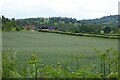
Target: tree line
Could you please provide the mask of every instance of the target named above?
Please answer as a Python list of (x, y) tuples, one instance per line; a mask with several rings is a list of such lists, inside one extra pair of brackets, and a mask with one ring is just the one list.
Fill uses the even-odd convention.
[[(22, 26), (29, 25), (35, 25), (35, 26), (37, 29), (43, 27), (50, 27), (60, 31), (66, 32), (81, 33), (87, 33), (100, 34), (102, 30), (103, 31), (105, 32), (103, 33), (111, 33), (109, 32), (113, 31), (113, 33), (118, 33), (119, 31), (118, 32), (118, 27), (114, 26), (113, 23), (113, 22), (117, 21), (116, 18), (115, 16), (115, 18), (113, 17), (109, 19), (108, 18), (110, 16), (106, 17), (105, 16), (103, 19), (88, 20), (78, 20), (74, 18), (60, 17), (53, 17), (45, 18), (41, 17), (37, 18), (33, 18), (19, 19), (11, 18), (13, 19), (4, 18), (6, 17), (2, 16), (2, 30), (5, 31), (9, 31), (14, 30), (19, 31), (25, 28)], [(106, 23), (104, 22), (107, 21), (106, 25), (102, 23), (103, 22)], [(107, 25), (108, 22), (109, 20), (109, 24)], [(110, 25), (111, 22), (112, 25)], [(105, 18), (107, 19), (105, 20)], [(94, 21), (96, 20), (96, 22)], [(99, 20), (100, 20), (99, 22), (98, 20)], [(92, 22), (93, 20), (93, 24)], [(104, 20), (102, 21), (101, 20)], [(116, 23), (115, 24), (116, 26)]]

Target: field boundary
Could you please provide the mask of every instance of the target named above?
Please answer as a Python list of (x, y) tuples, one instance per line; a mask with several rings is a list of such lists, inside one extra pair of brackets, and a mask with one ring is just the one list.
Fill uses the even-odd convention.
[(69, 35), (80, 36), (93, 37), (107, 38), (112, 39), (120, 39), (120, 34), (105, 34), (107, 35), (102, 34), (96, 35), (98, 34), (90, 34), (78, 33), (66, 32), (60, 31), (56, 31), (42, 30), (38, 30), (38, 32), (44, 32), (53, 33), (62, 34)]

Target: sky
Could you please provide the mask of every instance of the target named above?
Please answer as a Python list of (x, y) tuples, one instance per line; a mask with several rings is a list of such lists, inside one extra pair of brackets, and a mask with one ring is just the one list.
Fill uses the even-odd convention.
[(84, 19), (91, 19), (103, 17), (103, 16), (116, 15), (118, 14), (118, 4), (119, 0), (0, 0), (0, 15), (4, 15), (5, 17), (12, 18), (20, 19), (23, 18), (27, 18), (44, 17), (46, 18), (51, 17), (64, 17), (75, 18), (79, 20)]

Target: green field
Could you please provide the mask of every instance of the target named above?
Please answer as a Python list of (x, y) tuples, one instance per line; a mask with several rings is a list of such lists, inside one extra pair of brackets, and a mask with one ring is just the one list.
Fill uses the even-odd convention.
[(49, 52), (49, 54), (70, 54), (70, 53), (74, 54), (87, 53), (89, 52), (89, 54), (93, 52), (92, 49), (93, 48), (103, 49), (112, 48), (110, 47), (117, 49), (118, 47), (118, 40), (116, 39), (110, 39), (98, 38), (90, 37), (78, 36), (74, 36), (58, 34), (51, 33), (33, 32), (3, 32), (3, 49), (10, 48), (12, 48), (18, 50), (26, 50), (30, 51), (33, 50), (38, 51), (44, 54)]
[(66, 59), (70, 59), (74, 56), (83, 55), (94, 57), (92, 56), (96, 55), (96, 54), (93, 48), (96, 48), (103, 51), (110, 48), (114, 48), (116, 51), (118, 48), (118, 40), (116, 39), (111, 39), (99, 38), (93, 37), (75, 36), (67, 35), (51, 33), (37, 32), (3, 32), (3, 50), (8, 49), (18, 50), (17, 51), (17, 53), (21, 53), (19, 55), (23, 56), (28, 55), (33, 52), (35, 52), (39, 53), (40, 57), (46, 60), (46, 59), (52, 62), (54, 58), (55, 59), (58, 60), (63, 58)]
[[(95, 48), (104, 52), (105, 52), (106, 49), (108, 49), (112, 48), (117, 51), (118, 49), (118, 40), (116, 39), (101, 38), (93, 37), (78, 36), (59, 34), (52, 33), (38, 32), (3, 32), (2, 35), (2, 47), (3, 51), (9, 50), (7, 51), (9, 52), (3, 52), (3, 54), (6, 53), (10, 53), (10, 54), (14, 53), (18, 53), (16, 55), (17, 63), (18, 67), (20, 64), (22, 69), (23, 67), (22, 65), (28, 64), (26, 58), (32, 57), (30, 56), (33, 54), (37, 54), (38, 57), (40, 61), (40, 64), (43, 64), (45, 68), (45, 70), (47, 70), (46, 66), (52, 65), (54, 65), (51, 67), (54, 69), (54, 66), (60, 64), (63, 68), (61, 69), (65, 69), (69, 67), (68, 72), (75, 71), (81, 69), (81, 70), (90, 71), (86, 69), (90, 69), (92, 66), (93, 70), (89, 73), (88, 71), (88, 74), (92, 74), (91, 72), (95, 73), (96, 72), (100, 73), (100, 60), (97, 53), (95, 52), (94, 48)], [(109, 68), (107, 64), (106, 67), (106, 72), (108, 75)], [(8, 60), (5, 58), (4, 62), (6, 67), (6, 65)], [(113, 67), (112, 71), (114, 72), (116, 66), (113, 66)], [(48, 72), (49, 71), (44, 71), (44, 67), (43, 70), (44, 72)], [(74, 76), (78, 75), (77, 74), (76, 72)], [(47, 75), (49, 76), (50, 74), (54, 74), (52, 73), (51, 73)], [(13, 51), (8, 51), (11, 49)], [(95, 77), (95, 76), (90, 75), (90, 76)], [(112, 63), (112, 65), (115, 65), (115, 64)], [(96, 66), (96, 68), (93, 67)], [(23, 70), (22, 70), (23, 72), (25, 71)], [(63, 73), (61, 72), (60, 72), (61, 74)], [(71, 75), (73, 74), (71, 73), (70, 73)], [(52, 69), (47, 69), (50, 70)], [(78, 59), (79, 57), (79, 61)], [(57, 68), (59, 68), (58, 66)], [(42, 73), (41, 71), (40, 73)], [(99, 73), (98, 75), (100, 75)], [(9, 60), (9, 57), (8, 58)], [(89, 68), (86, 68), (87, 67)]]

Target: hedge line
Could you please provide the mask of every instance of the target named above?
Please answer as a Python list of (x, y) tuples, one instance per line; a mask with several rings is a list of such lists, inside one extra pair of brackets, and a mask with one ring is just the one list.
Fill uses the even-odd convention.
[(120, 35), (118, 34), (105, 34), (107, 35), (99, 34), (100, 35), (94, 34), (90, 34), (78, 33), (66, 32), (60, 31), (56, 31), (42, 30), (38, 30), (38, 32), (45, 32), (52, 33), (63, 34), (70, 35), (81, 36), (94, 37), (106, 38), (115, 39), (120, 39)]

